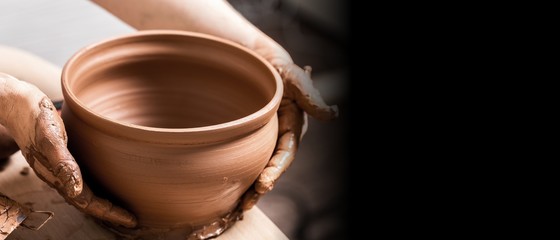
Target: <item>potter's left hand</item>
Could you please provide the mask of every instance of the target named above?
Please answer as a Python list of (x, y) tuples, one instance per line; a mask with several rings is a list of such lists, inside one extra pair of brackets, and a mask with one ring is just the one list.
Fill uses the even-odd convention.
[(70, 203), (82, 211), (106, 221), (132, 228), (136, 225), (136, 218), (124, 209), (112, 205), (109, 201), (96, 197), (89, 188), (82, 180), (80, 169), (67, 148), (67, 138), (64, 125), (51, 100), (41, 91), (33, 85), (19, 80), (9, 75), (0, 73), (0, 124), (6, 128), (19, 147), (30, 166), (41, 179), (54, 188)]
[(280, 74), (283, 80), (284, 86), (284, 95), (278, 112), (279, 128), (278, 141), (274, 153), (267, 166), (259, 176), (254, 185), (245, 195), (241, 207), (245, 210), (251, 209), (262, 195), (272, 190), (274, 184), (290, 165), (294, 159), (300, 142), (306, 130), (307, 124), (307, 114), (319, 120), (329, 120), (335, 118), (338, 114), (337, 106), (331, 106), (327, 105), (316, 88), (314, 88), (311, 78), (311, 68), (306, 66), (305, 70), (294, 64), (289, 54), (282, 47), (267, 36), (263, 34), (253, 50), (262, 56), (272, 64)]

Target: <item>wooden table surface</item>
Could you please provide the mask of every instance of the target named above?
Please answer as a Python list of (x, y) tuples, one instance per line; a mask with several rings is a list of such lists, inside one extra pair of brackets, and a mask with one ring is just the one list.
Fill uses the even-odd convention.
[[(90, 217), (83, 214), (75, 208), (67, 203), (56, 191), (40, 180), (30, 168), (20, 152), (17, 152), (3, 168), (0, 172), (0, 191), (20, 203), (36, 210), (53, 211), (55, 216), (50, 220), (40, 229), (36, 231), (27, 229), (21, 226), (9, 235), (7, 240), (31, 239), (36, 240), (73, 239), (90, 240), (113, 239), (117, 239), (117, 237), (97, 223)], [(244, 219), (238, 222), (218, 238), (220, 240), (235, 240), (242, 239), (246, 240), (257, 239), (277, 240), (284, 239), (288, 239), (267, 216), (263, 214), (260, 209), (255, 208), (245, 213)]]

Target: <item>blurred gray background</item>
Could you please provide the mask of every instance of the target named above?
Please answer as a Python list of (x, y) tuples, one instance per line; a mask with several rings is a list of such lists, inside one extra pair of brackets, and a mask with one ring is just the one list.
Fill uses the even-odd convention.
[[(278, 182), (275, 188), (258, 203), (259, 208), (291, 239), (337, 239), (346, 238), (348, 183), (347, 175), (348, 151), (347, 146), (348, 126), (348, 64), (346, 50), (348, 38), (346, 15), (347, 10), (343, 0), (233, 0), (229, 2), (249, 20), (288, 50), (297, 65), (312, 65), (314, 83), (328, 103), (340, 105), (341, 115), (338, 119), (328, 122), (321, 122), (310, 118), (309, 127), (295, 161)], [(83, 0), (1, 0), (0, 5), (0, 44), (19, 48), (35, 54), (61, 67), (71, 55), (86, 45), (105, 39), (134, 31), (134, 30), (91, 2)]]

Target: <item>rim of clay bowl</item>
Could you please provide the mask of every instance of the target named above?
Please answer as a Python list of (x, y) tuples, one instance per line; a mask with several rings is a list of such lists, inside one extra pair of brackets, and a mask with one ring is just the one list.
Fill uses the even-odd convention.
[[(202, 33), (176, 30), (144, 30), (107, 39), (82, 48), (71, 57), (64, 66), (61, 79), (65, 105), (81, 120), (97, 128), (116, 136), (133, 139), (144, 142), (155, 142), (177, 144), (202, 144), (223, 141), (240, 135), (249, 133), (265, 125), (275, 116), (280, 104), (283, 93), (283, 83), (280, 75), (270, 63), (253, 51), (239, 44), (229, 40)], [(143, 38), (150, 36), (154, 37), (175, 36), (190, 38), (201, 38), (230, 48), (234, 48), (254, 58), (266, 67), (274, 79), (276, 88), (273, 96), (265, 106), (250, 114), (238, 119), (218, 124), (200, 127), (184, 128), (165, 128), (144, 126), (110, 119), (93, 111), (79, 100), (74, 93), (70, 90), (69, 75), (77, 61), (89, 52), (115, 42), (128, 39)]]

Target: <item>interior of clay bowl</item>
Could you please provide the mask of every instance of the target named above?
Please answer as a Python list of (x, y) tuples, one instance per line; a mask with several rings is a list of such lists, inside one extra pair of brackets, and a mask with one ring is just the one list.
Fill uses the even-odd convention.
[(258, 56), (229, 42), (207, 36), (163, 31), (138, 34), (106, 41), (78, 52), (65, 66), (63, 81), (63, 87), (68, 98), (98, 117), (123, 125), (167, 129), (197, 128), (224, 124), (245, 118), (249, 118), (267, 106), (274, 97), (278, 98), (279, 90), (278, 78), (270, 66), (266, 66)]

